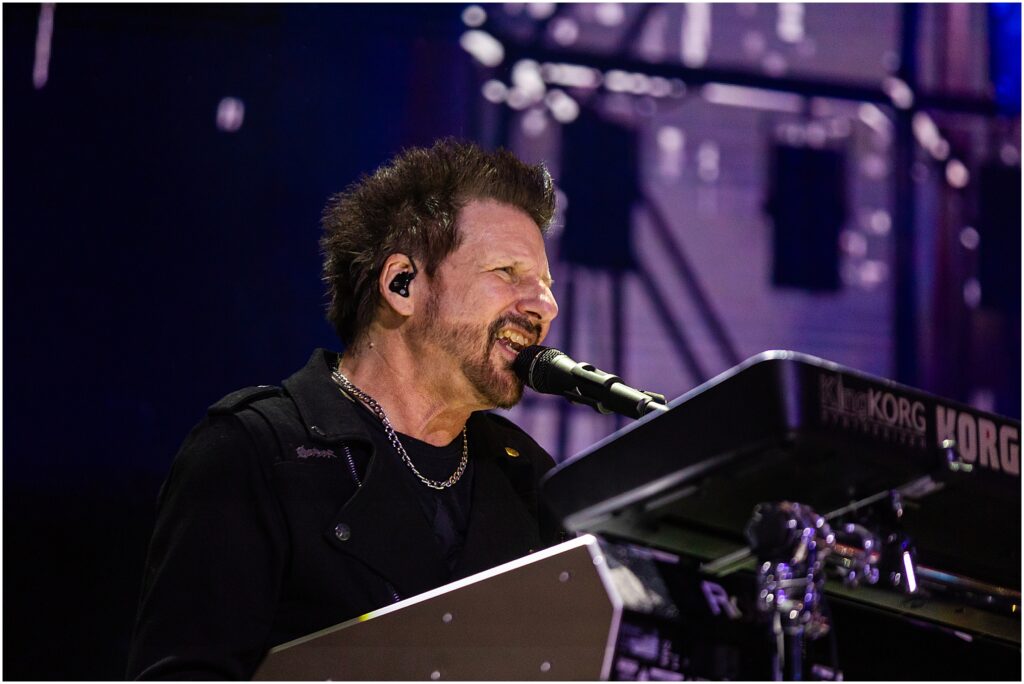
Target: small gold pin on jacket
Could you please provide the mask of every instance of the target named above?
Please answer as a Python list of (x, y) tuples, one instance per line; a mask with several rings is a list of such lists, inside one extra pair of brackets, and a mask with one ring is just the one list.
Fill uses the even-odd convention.
[(521, 455), (517, 450), (511, 447), (505, 447), (505, 451), (508, 456), (512, 458), (517, 458)]

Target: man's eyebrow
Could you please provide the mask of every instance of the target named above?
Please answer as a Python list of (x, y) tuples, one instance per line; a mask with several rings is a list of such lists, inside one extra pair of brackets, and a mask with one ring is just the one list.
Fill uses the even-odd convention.
[[(493, 257), (484, 259), (484, 268), (491, 269), (504, 263), (508, 263), (518, 270), (527, 267), (527, 262), (520, 258), (514, 257), (500, 256), (502, 257)], [(550, 289), (554, 286), (554, 281), (549, 271), (540, 277), (541, 282)]]

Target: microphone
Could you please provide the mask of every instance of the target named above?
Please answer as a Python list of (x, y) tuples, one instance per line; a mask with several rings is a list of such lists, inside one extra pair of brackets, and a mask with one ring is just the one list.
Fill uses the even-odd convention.
[(639, 418), (652, 411), (668, 411), (664, 395), (638, 390), (625, 384), (621, 378), (597, 369), (591, 364), (577, 362), (559, 350), (538, 345), (533, 345), (522, 350), (513, 363), (513, 370), (522, 381), (537, 392), (560, 395), (576, 403), (587, 405), (604, 414), (615, 412), (633, 418)]

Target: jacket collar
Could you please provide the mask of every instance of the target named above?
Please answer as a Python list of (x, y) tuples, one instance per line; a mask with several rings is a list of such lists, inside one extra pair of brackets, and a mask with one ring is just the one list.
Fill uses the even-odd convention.
[(338, 361), (339, 354), (319, 347), (313, 353), (306, 365), (282, 383), (294, 402), (307, 429), (313, 434), (330, 441), (353, 439), (369, 441), (369, 437), (357, 414), (342, 408), (347, 400), (331, 377), (331, 373)]

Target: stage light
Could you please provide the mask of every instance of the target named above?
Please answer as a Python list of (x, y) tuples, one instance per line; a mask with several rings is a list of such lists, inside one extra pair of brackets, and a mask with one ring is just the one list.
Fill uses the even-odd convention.
[(540, 20), (546, 19), (552, 16), (557, 9), (556, 3), (529, 3), (527, 6), (527, 12), (533, 19)]
[(579, 33), (579, 28), (578, 24), (574, 19), (567, 17), (560, 17), (553, 21), (551, 27), (551, 33), (553, 38), (559, 45), (566, 46), (572, 45), (578, 39)]
[(1020, 164), (1020, 151), (1011, 144), (1007, 143), (1002, 146), (999, 153), (1000, 159), (1006, 166), (1015, 166)]
[(879, 209), (871, 212), (868, 222), (868, 228), (874, 234), (880, 236), (886, 235), (890, 232), (892, 223), (889, 211)]
[(641, 95), (649, 93), (650, 87), (650, 79), (646, 75), (638, 73), (630, 74), (630, 90), (635, 94)]
[(970, 308), (976, 308), (980, 305), (982, 297), (982, 290), (980, 282), (975, 278), (970, 278), (965, 281), (963, 288), (963, 296), (965, 304)]
[(780, 40), (789, 43), (799, 43), (804, 37), (804, 8), (802, 4), (794, 3), (779, 3), (778, 8), (776, 27), (776, 32)]
[(960, 231), (959, 238), (961, 245), (968, 250), (976, 250), (980, 243), (980, 234), (976, 229), (970, 226), (966, 226)]
[(946, 164), (945, 171), (945, 176), (948, 184), (952, 187), (957, 189), (961, 189), (967, 186), (970, 180), (970, 174), (966, 166), (959, 159), (952, 159)]
[(685, 142), (685, 137), (683, 131), (677, 127), (665, 125), (658, 130), (657, 137), (657, 142), (660, 149), (666, 152), (677, 152), (683, 149)]
[(508, 94), (508, 89), (506, 85), (500, 81), (492, 79), (484, 83), (481, 90), (485, 99), (495, 104), (499, 104), (505, 101)]
[(931, 117), (926, 112), (916, 112), (912, 118), (912, 129), (916, 138), (919, 143), (926, 148), (930, 147), (938, 140), (942, 138), (936, 125)]
[(698, 148), (697, 155), (698, 175), (700, 179), (706, 182), (713, 182), (718, 179), (720, 171), (719, 163), (720, 159), (719, 147), (714, 141), (703, 141)]
[(235, 132), (240, 129), (244, 121), (244, 117), (245, 109), (244, 104), (240, 99), (233, 97), (225, 97), (219, 102), (216, 115), (216, 124), (218, 129), (227, 132)]
[(901, 109), (908, 109), (912, 107), (914, 102), (914, 94), (910, 87), (901, 79), (894, 77), (886, 77), (882, 83), (882, 89), (885, 94), (888, 95), (894, 107)]
[(514, 89), (522, 93), (531, 104), (537, 103), (543, 98), (546, 88), (539, 65), (536, 61), (523, 59), (516, 62), (511, 71), (511, 79)]
[(858, 108), (858, 119), (872, 130), (879, 139), (879, 142), (884, 146), (888, 146), (892, 140), (893, 130), (893, 126), (892, 122), (889, 118), (878, 106), (868, 103), (863, 103)]
[(570, 123), (578, 117), (580, 112), (580, 108), (577, 102), (570, 96), (560, 89), (552, 89), (545, 97), (545, 102), (556, 120), (561, 123)]
[(912, 128), (915, 138), (922, 147), (928, 151), (931, 156), (937, 160), (942, 161), (948, 158), (950, 148), (948, 143), (943, 137), (933, 119), (926, 112), (916, 112), (912, 119)]
[(609, 71), (605, 74), (604, 81), (605, 86), (609, 91), (616, 92), (624, 92), (628, 91), (630, 84), (629, 75), (623, 71), (614, 69)]
[(685, 157), (685, 135), (682, 129), (674, 126), (666, 125), (659, 128), (656, 137), (659, 152), (658, 157), (658, 170), (663, 177), (674, 178), (681, 175)]
[(844, 253), (856, 258), (863, 258), (867, 256), (868, 248), (867, 238), (862, 234), (856, 231), (850, 230), (845, 230), (840, 233), (840, 246)]
[(551, 83), (559, 85), (564, 85), (563, 72), (563, 65), (556, 63), (542, 63), (540, 67), (541, 76), (546, 83)]
[(501, 43), (487, 32), (477, 29), (465, 31), (460, 38), (460, 46), (480, 63), (488, 67), (495, 67), (501, 64), (504, 58), (504, 49)]
[(470, 5), (463, 10), (461, 17), (464, 24), (472, 28), (477, 28), (485, 23), (487, 18), (486, 12), (480, 5)]
[(43, 3), (40, 7), (40, 11), (38, 20), (33, 69), (33, 84), (36, 90), (41, 89), (47, 84), (51, 51), (53, 29), (54, 3)]
[(686, 86), (681, 80), (675, 79), (670, 80), (662, 77), (650, 77), (644, 74), (628, 72), (616, 69), (606, 72), (601, 80), (608, 91), (620, 93), (630, 93), (636, 95), (649, 95), (657, 97), (682, 97), (686, 92)]
[(871, 289), (887, 280), (889, 272), (889, 267), (884, 261), (876, 260), (865, 260), (858, 269), (859, 280), (862, 286)]
[(685, 16), (682, 34), (681, 59), (686, 66), (694, 68), (703, 66), (707, 61), (710, 48), (711, 30), (711, 6), (707, 3), (687, 3), (685, 7)]
[(795, 94), (774, 92), (764, 89), (729, 85), (718, 83), (709, 83), (701, 89), (701, 96), (709, 102), (714, 104), (752, 108), (790, 113), (800, 113), (803, 109), (803, 97)]
[(617, 26), (623, 22), (625, 17), (625, 12), (621, 3), (610, 2), (598, 4), (595, 8), (595, 17), (598, 23), (604, 26), (609, 27)]
[(546, 63), (540, 66), (541, 77), (547, 83), (569, 87), (588, 88), (596, 88), (602, 80), (601, 73), (595, 69), (572, 64)]
[(649, 92), (652, 96), (659, 97), (666, 97), (672, 93), (672, 85), (669, 80), (658, 76), (650, 78), (649, 88)]

